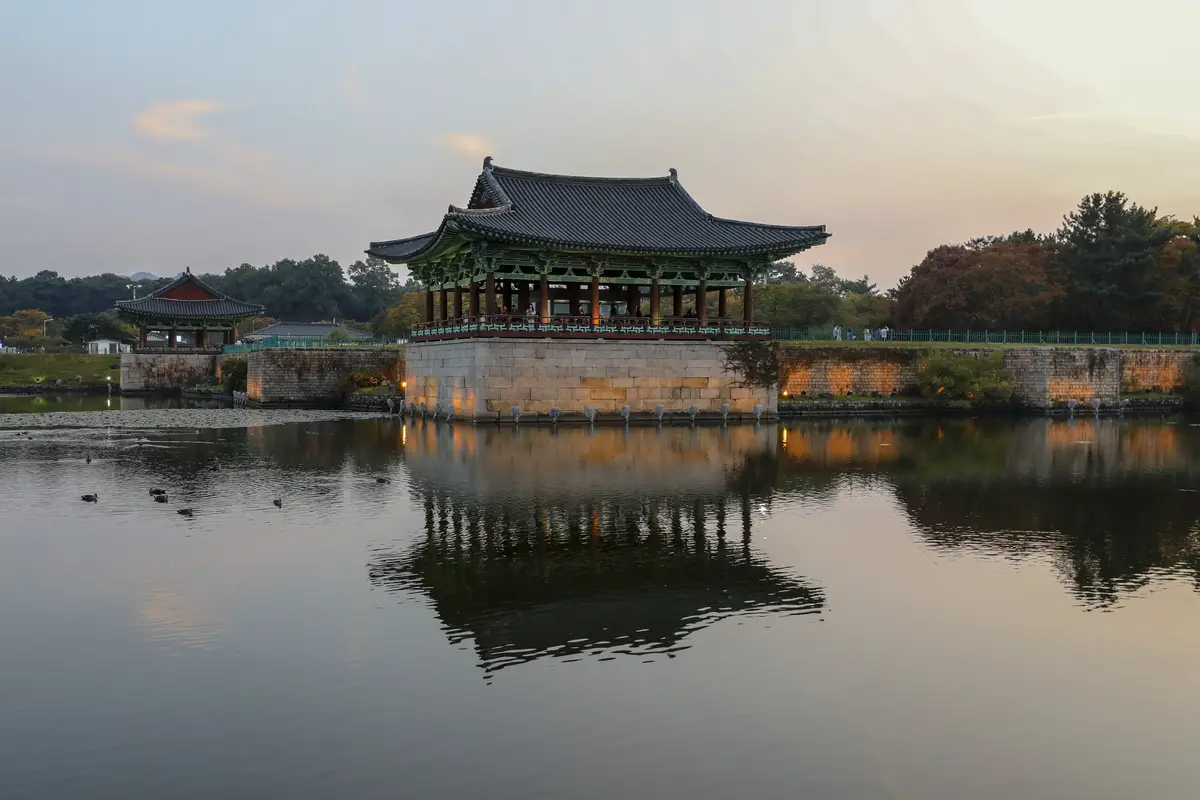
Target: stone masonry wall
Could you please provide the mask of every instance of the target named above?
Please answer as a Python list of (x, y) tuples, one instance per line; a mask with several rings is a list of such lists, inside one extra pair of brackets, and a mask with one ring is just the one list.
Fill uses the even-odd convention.
[(398, 385), (404, 376), (404, 351), (395, 349), (333, 348), (314, 348), (310, 349), (263, 349), (247, 353), (247, 398), (250, 403), (269, 406), (305, 406), (314, 407), (340, 405), (344, 400), (347, 377), (356, 371), (378, 373)]
[[(1000, 348), (1004, 363), (1013, 375), (1014, 398), (1032, 408), (1047, 408), (1074, 399), (1085, 404), (1098, 397), (1105, 405), (1116, 404), (1122, 394), (1147, 391), (1170, 391), (1183, 385), (1183, 368), (1196, 353), (1182, 349), (1142, 349), (1044, 346)], [(915, 392), (922, 348), (854, 346), (832, 347), (789, 347), (782, 388), (794, 396), (826, 393), (838, 396)], [(977, 357), (996, 350), (984, 348), (956, 348), (949, 352)]]
[(214, 356), (201, 354), (141, 353), (122, 353), (120, 359), (121, 393), (158, 392), (179, 392), (195, 377), (211, 374), (214, 368)]
[(478, 339), (415, 343), (407, 347), (407, 399), (410, 404), (425, 402), (429, 410), (449, 402), (460, 418), (508, 417), (513, 406), (520, 406), (523, 413), (545, 413), (556, 407), (564, 414), (582, 414), (589, 406), (601, 413), (615, 413), (627, 404), (632, 413), (650, 413), (660, 404), (667, 413), (685, 411), (694, 404), (701, 413), (719, 413), (722, 404), (728, 403), (732, 412), (750, 413), (757, 402), (768, 416), (777, 412), (776, 392), (734, 386), (737, 378), (723, 370), (724, 350), (720, 344), (705, 342), (634, 342), (505, 339), (501, 340)]

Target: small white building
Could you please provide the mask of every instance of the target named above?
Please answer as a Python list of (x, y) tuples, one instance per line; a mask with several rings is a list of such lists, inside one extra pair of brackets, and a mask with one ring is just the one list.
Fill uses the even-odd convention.
[(98, 339), (87, 342), (88, 353), (91, 355), (114, 355), (124, 352), (129, 352), (131, 348), (127, 345), (122, 345), (118, 340)]

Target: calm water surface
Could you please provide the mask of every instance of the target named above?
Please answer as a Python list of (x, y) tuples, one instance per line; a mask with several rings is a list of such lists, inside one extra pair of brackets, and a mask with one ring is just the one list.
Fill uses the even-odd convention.
[[(1200, 781), (1200, 492), (1200, 429), (1185, 420), (871, 422), (690, 429), (473, 429), (326, 412), (130, 408), (0, 416), (0, 797), (59, 798), (397, 798), (1194, 798)], [(170, 502), (152, 503), (148, 488), (166, 488)]]

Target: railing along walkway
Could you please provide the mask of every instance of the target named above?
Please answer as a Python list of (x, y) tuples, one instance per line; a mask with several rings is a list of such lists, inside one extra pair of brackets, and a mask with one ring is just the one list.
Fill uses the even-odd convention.
[(588, 316), (554, 316), (542, 323), (538, 317), (517, 315), (483, 315), (422, 323), (414, 328), (412, 338), (418, 340), (481, 337), (532, 336), (558, 338), (699, 339), (770, 338), (771, 330), (766, 325), (725, 318), (710, 318), (701, 326), (699, 318), (683, 317), (662, 317), (656, 325), (650, 317), (602, 317), (597, 324)]
[[(878, 331), (871, 331), (871, 342), (945, 343), (976, 344), (1103, 346), (1200, 346), (1200, 334), (1192, 332), (1136, 333), (1040, 331), (938, 330), (888, 330), (885, 337), (881, 337)], [(776, 328), (770, 330), (776, 340), (824, 342), (835, 341), (830, 328)], [(854, 330), (855, 341), (864, 341), (863, 330)], [(842, 341), (848, 341), (848, 331), (842, 334)]]

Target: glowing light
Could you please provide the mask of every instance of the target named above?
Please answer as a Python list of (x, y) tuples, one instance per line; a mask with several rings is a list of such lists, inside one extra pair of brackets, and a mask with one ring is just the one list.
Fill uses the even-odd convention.
[(788, 437), (788, 432), (787, 428), (782, 428), (782, 445), (786, 448)]
[(786, 390), (785, 389), (782, 393), (782, 396), (786, 398), (787, 397), (789, 396), (789, 392)]
[(401, 387), (402, 389), (406, 389), (407, 384), (406, 381), (401, 381)]

